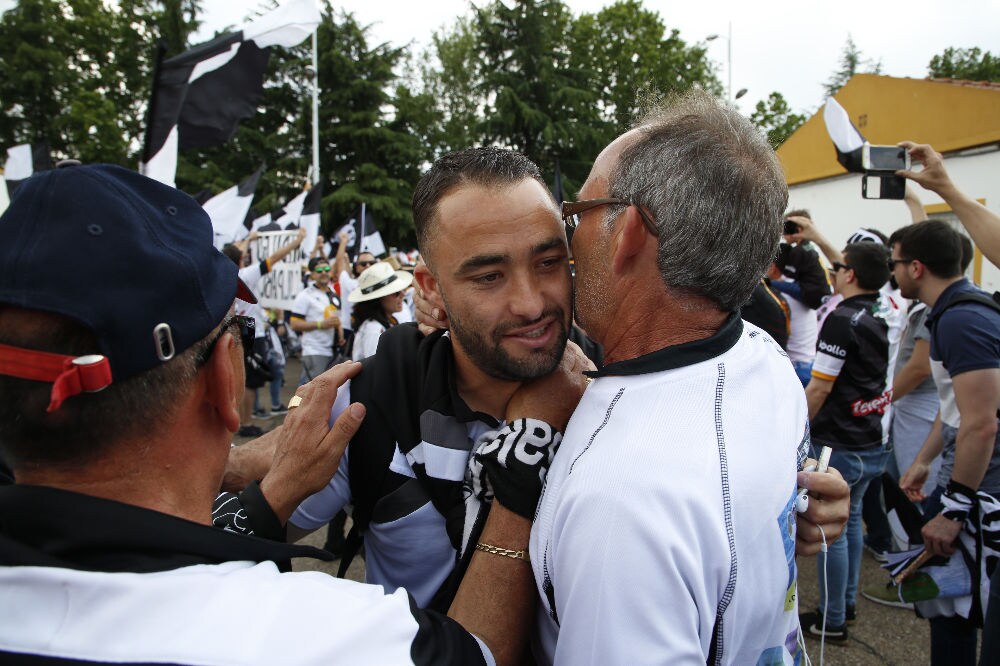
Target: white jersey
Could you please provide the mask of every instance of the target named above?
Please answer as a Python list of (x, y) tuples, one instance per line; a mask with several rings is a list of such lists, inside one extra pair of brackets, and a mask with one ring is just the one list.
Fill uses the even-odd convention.
[(720, 664), (795, 663), (798, 648), (794, 502), (797, 470), (807, 442), (807, 409), (800, 383), (780, 347), (757, 327), (731, 319), (714, 337), (605, 367), (588, 388), (573, 416), (548, 475), (531, 534), (530, 556), (540, 600), (534, 650), (540, 664), (704, 664), (711, 652)]
[[(301, 318), (308, 323), (318, 322), (337, 314), (337, 307), (333, 300), (332, 292), (321, 290), (310, 284), (294, 298), (292, 309), (292, 316)], [(301, 332), (302, 356), (332, 356), (336, 332), (334, 328), (318, 329), (311, 328)]]

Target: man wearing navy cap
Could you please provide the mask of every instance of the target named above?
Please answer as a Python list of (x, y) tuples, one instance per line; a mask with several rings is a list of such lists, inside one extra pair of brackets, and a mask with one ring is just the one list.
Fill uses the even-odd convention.
[[(235, 297), (253, 301), (231, 261), (213, 248), (210, 219), (192, 198), (118, 166), (71, 166), (40, 174), (23, 183), (0, 222), (0, 451), (13, 469), (16, 484), (0, 489), (0, 661), (31, 659), (31, 663), (319, 663), (347, 660), (364, 663), (508, 663), (519, 656), (530, 615), (530, 569), (511, 559), (477, 555), (449, 613), (457, 620), (416, 609), (405, 590), (387, 596), (381, 589), (314, 574), (281, 573), (274, 562), (295, 556), (323, 556), (317, 549), (269, 542), (212, 528), (211, 506), (220, 485), (243, 390), (243, 355), (232, 315)], [(279, 434), (272, 472), (247, 491), (261, 495), (283, 521), (303, 497), (325, 485), (365, 413), (361, 405), (350, 406), (330, 428), (326, 423), (337, 386), (356, 373), (360, 365), (348, 362), (302, 386)], [(530, 522), (495, 504), (483, 535), (501, 546), (526, 542)]]

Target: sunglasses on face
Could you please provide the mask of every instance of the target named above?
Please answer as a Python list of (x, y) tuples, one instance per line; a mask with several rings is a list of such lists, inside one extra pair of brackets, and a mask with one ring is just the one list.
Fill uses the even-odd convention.
[(200, 367), (206, 363), (211, 356), (218, 341), (226, 331), (233, 327), (238, 327), (239, 337), (240, 342), (244, 350), (251, 349), (255, 338), (255, 319), (249, 316), (235, 315), (231, 315), (225, 319), (215, 335), (203, 351), (195, 360), (195, 366)]
[(314, 272), (321, 273), (329, 272), (332, 270), (330, 266), (318, 266), (313, 269)]

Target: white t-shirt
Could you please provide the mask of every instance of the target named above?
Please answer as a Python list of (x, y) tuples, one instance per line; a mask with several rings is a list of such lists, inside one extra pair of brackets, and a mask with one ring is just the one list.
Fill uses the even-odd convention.
[[(310, 285), (295, 297), (292, 307), (292, 315), (303, 319), (304, 321), (314, 323), (337, 314), (337, 308), (331, 299), (331, 292), (318, 289), (314, 285)], [(336, 330), (332, 328), (320, 329), (311, 328), (301, 333), (302, 356), (332, 356)]]
[(632, 361), (607, 366), (588, 388), (572, 417), (546, 480), (530, 538), (530, 556), (540, 600), (533, 648), (539, 664), (704, 664), (710, 651), (717, 615), (721, 620), (716, 648), (722, 664), (795, 663), (798, 627), (795, 552), (795, 514), (796, 474), (806, 441), (807, 412), (804, 393), (791, 365), (770, 337), (748, 323), (728, 351), (715, 337), (698, 348), (712, 356), (706, 360), (690, 349), (663, 350)]
[(353, 330), (351, 319), (352, 309), (353, 304), (349, 300), (349, 295), (358, 285), (358, 281), (352, 277), (347, 270), (341, 272), (338, 280), (340, 288), (341, 306), (340, 314), (342, 326), (345, 331)]
[(359, 361), (375, 354), (379, 338), (387, 328), (374, 319), (370, 318), (363, 322), (359, 328), (355, 333), (352, 352), (352, 360)]
[[(265, 335), (266, 321), (263, 309), (259, 304), (252, 304), (236, 298), (234, 309), (236, 314), (242, 316), (252, 316), (255, 320), (255, 338), (261, 338)], [(256, 297), (260, 297), (259, 285), (263, 275), (267, 271), (262, 270), (262, 261), (238, 270), (238, 276)]]

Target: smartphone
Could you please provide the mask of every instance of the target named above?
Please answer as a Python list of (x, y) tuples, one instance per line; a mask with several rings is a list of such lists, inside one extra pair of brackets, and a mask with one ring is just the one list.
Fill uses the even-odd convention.
[(905, 197), (906, 179), (900, 176), (891, 175), (867, 174), (862, 177), (862, 195), (864, 199), (886, 199), (901, 200)]
[(791, 220), (785, 219), (784, 224), (783, 235), (791, 235), (799, 233), (801, 227), (797, 224)]
[(890, 172), (910, 168), (910, 158), (906, 149), (896, 146), (890, 146), (872, 145), (865, 143), (862, 148), (862, 167), (865, 171)]

